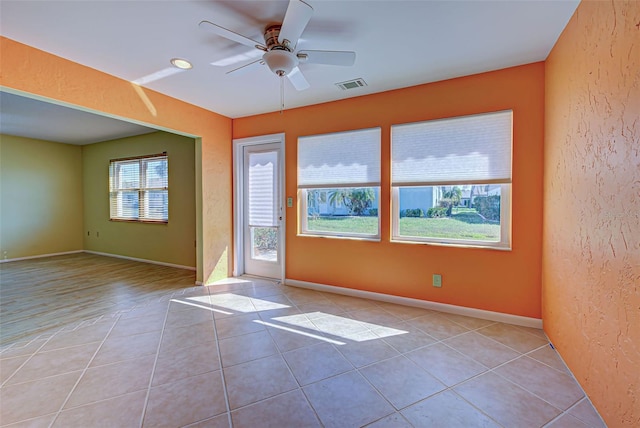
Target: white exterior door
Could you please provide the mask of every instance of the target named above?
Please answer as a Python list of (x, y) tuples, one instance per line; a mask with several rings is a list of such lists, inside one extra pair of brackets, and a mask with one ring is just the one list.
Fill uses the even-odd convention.
[[(237, 227), (241, 226), (241, 234), (236, 234), (237, 238), (236, 244), (241, 244), (241, 250), (236, 255), (242, 259), (236, 266), (239, 274), (245, 274), (278, 279), (282, 279), (283, 271), (282, 227), (283, 223), (282, 186), (282, 146), (281, 142), (258, 144), (246, 144), (236, 149), (242, 150), (242, 173), (240, 177), (242, 189), (242, 206), (238, 207), (242, 218), (242, 222), (236, 222)], [(239, 161), (236, 165), (241, 166)]]

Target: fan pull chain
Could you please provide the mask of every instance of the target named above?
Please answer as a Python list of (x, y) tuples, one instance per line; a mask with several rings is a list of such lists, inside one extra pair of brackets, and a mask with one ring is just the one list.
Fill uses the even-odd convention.
[(284, 77), (282, 74), (280, 77), (280, 97), (281, 103), (280, 114), (283, 114), (284, 106)]

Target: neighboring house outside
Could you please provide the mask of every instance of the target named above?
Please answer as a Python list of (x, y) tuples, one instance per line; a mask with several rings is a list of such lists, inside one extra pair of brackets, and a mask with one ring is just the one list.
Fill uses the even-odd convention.
[[(438, 205), (443, 191), (443, 186), (434, 186), (432, 187), (407, 187), (399, 189), (400, 212), (410, 209), (420, 209), (426, 214), (429, 209)], [(310, 215), (329, 216), (345, 216), (350, 214), (348, 208), (342, 203), (338, 201), (334, 204), (330, 203), (332, 189), (319, 189), (311, 191), (310, 196), (309, 213)], [(469, 207), (471, 196), (474, 199), (479, 196), (483, 196), (500, 195), (500, 185), (476, 185), (474, 186), (461, 186), (462, 194), (461, 200), (459, 206), (464, 207)], [(375, 191), (375, 198), (371, 206), (374, 208), (378, 207), (378, 191)], [(447, 191), (453, 186), (444, 186)]]

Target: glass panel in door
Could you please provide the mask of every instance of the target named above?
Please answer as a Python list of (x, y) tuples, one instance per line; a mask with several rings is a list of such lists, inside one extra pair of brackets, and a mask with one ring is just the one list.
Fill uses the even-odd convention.
[(245, 273), (253, 275), (275, 278), (281, 278), (280, 244), (281, 240), (281, 223), (280, 170), (280, 151), (279, 144), (263, 144), (252, 146), (246, 146), (244, 150), (244, 182), (245, 196), (244, 255)]

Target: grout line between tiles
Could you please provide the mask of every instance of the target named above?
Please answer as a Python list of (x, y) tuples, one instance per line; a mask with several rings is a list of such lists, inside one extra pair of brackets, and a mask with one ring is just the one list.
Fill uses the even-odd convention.
[(111, 327), (104, 337), (100, 344), (87, 363), (86, 367), (82, 371), (82, 372), (65, 399), (56, 413), (56, 415), (48, 427), (50, 428), (54, 425), (76, 388), (80, 383), (91, 364), (109, 336), (112, 330), (114, 329), (119, 317), (116, 317)]
[[(230, 407), (228, 394), (225, 375), (224, 370), (222, 364), (222, 357), (219, 344), (215, 314), (214, 312), (211, 312), (213, 329), (215, 342), (216, 350), (218, 357), (218, 363), (223, 391), (224, 398), (225, 402), (225, 406), (228, 419), (229, 427), (233, 427), (233, 425)], [(209, 300), (211, 295), (211, 290), (208, 289)], [(255, 310), (255, 304), (254, 307)]]
[[(159, 356), (160, 349), (162, 345), (162, 340), (164, 336), (166, 324), (168, 318), (170, 303), (167, 303), (166, 308), (164, 319), (160, 336), (158, 343), (150, 377), (144, 402), (142, 414), (140, 420), (139, 427), (143, 426), (144, 419), (146, 415), (147, 407), (149, 399), (151, 393), (152, 385), (158, 360)], [(135, 318), (132, 319), (135, 320)]]

